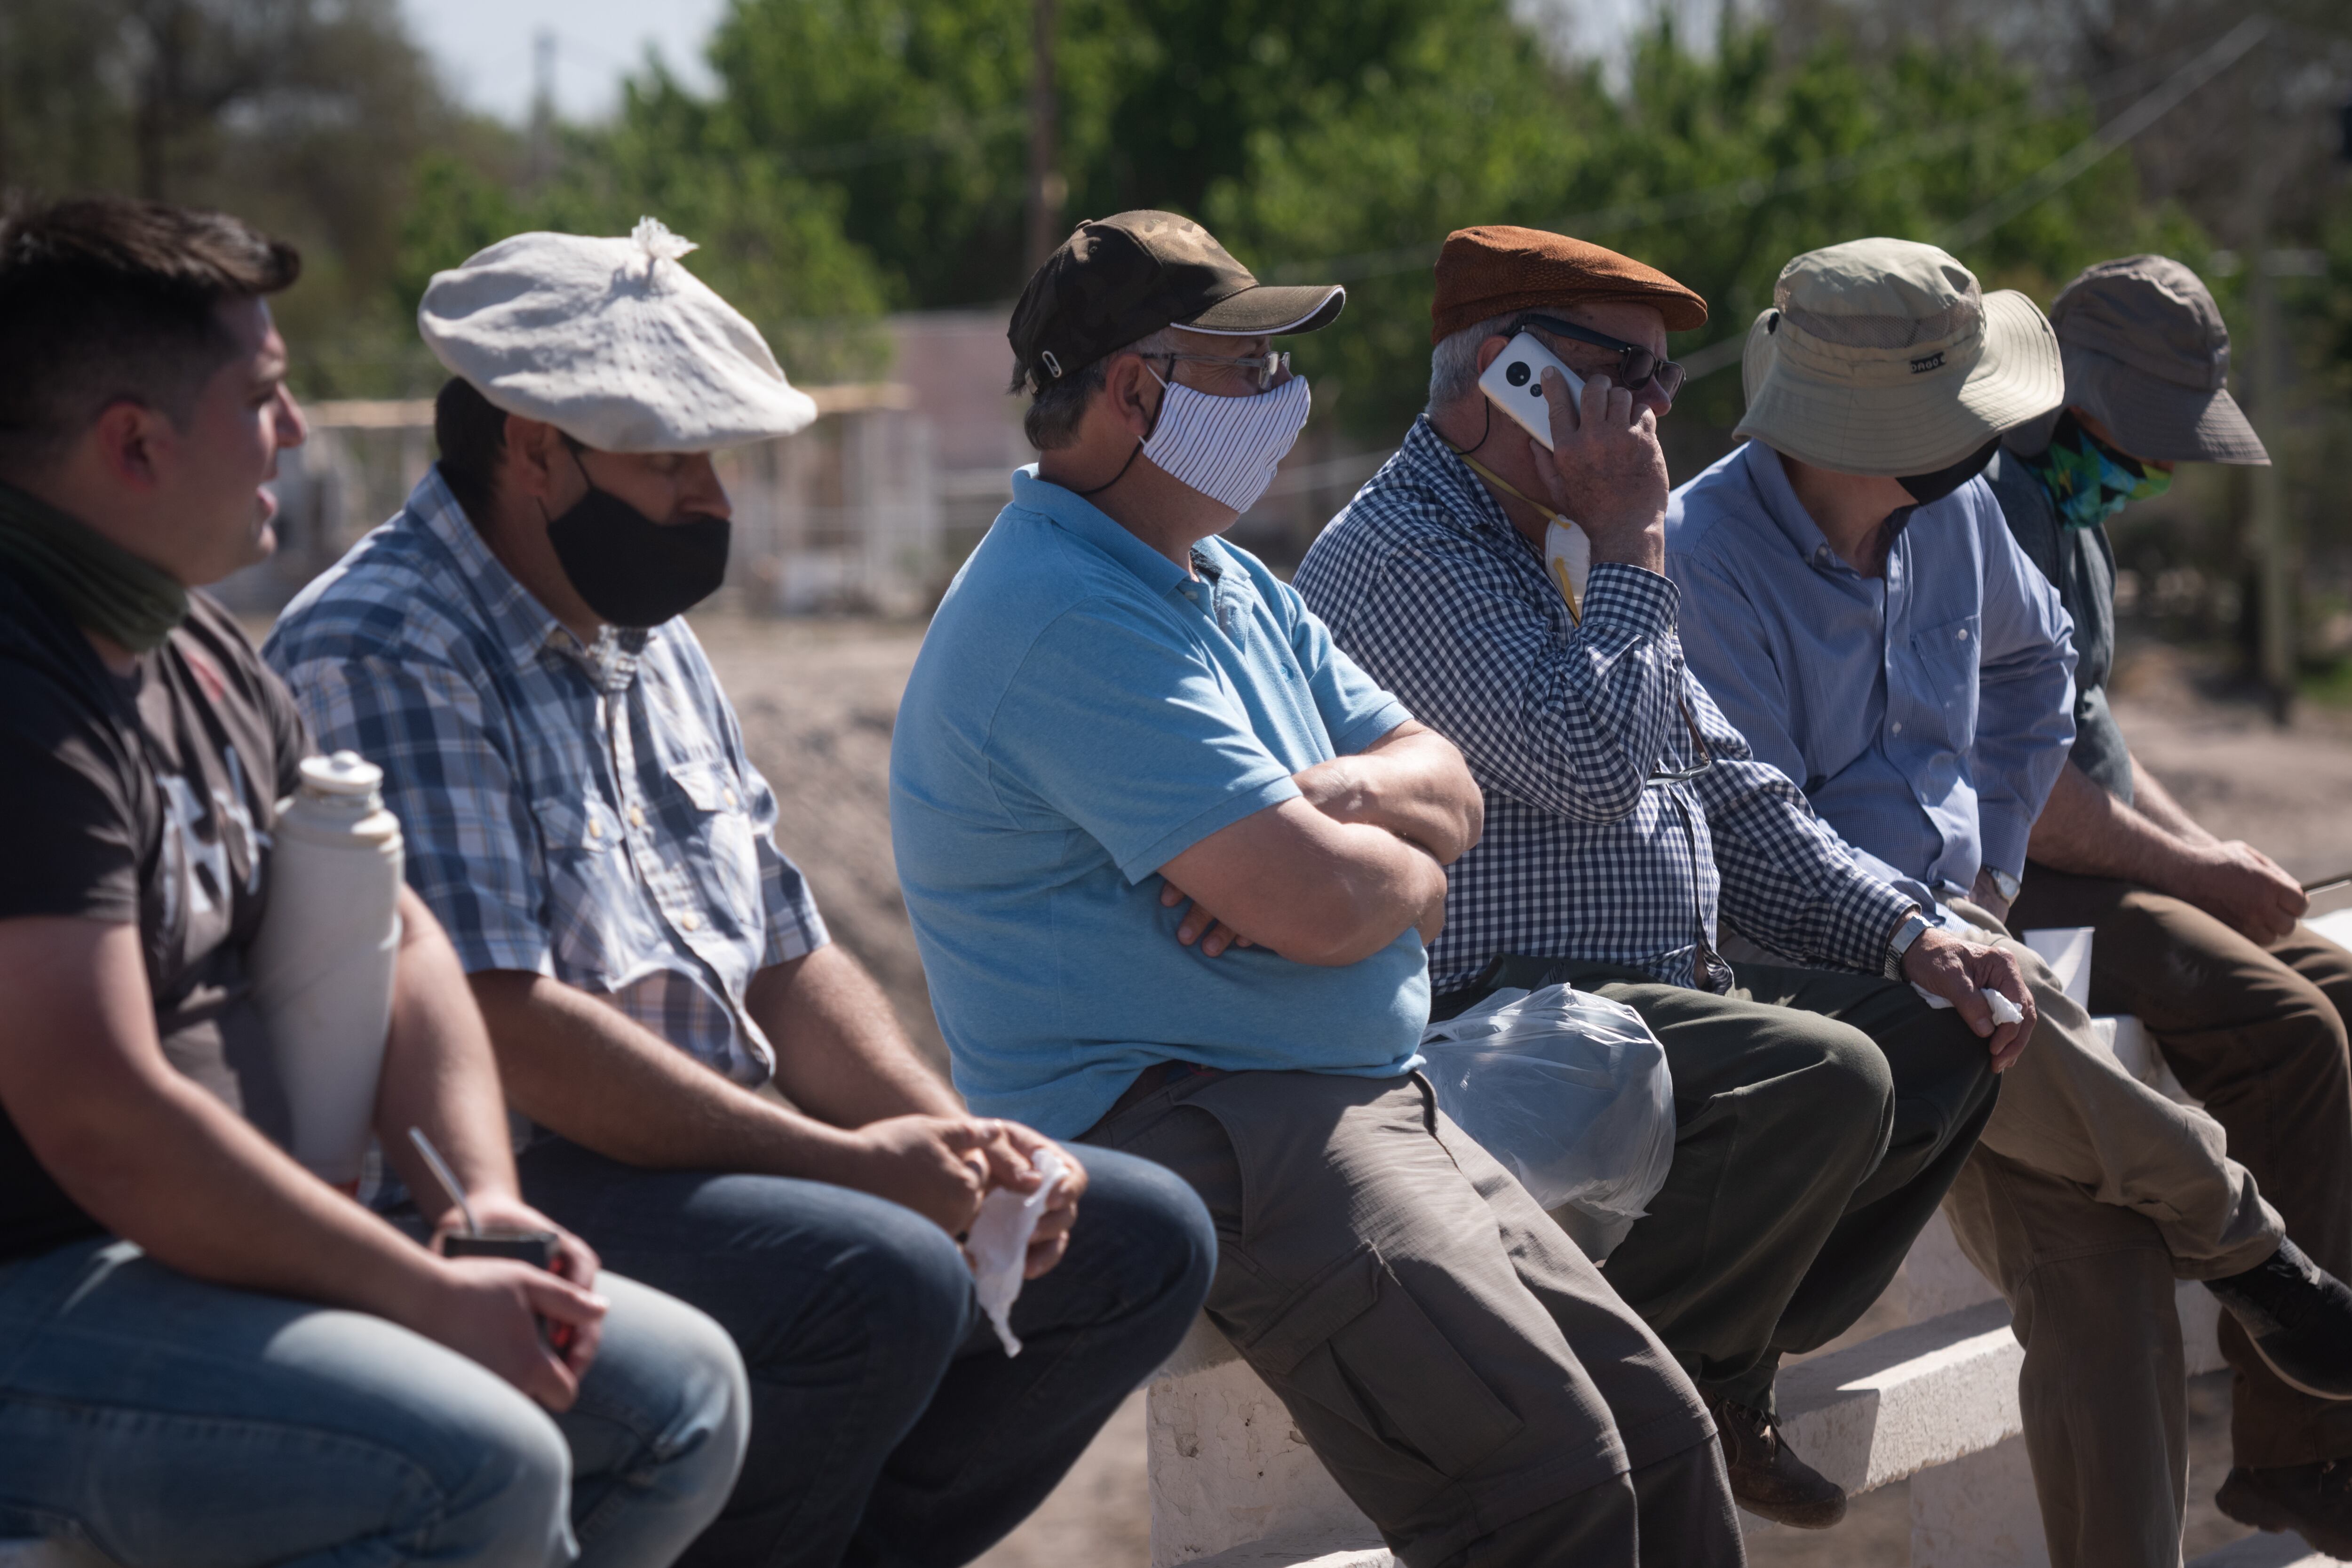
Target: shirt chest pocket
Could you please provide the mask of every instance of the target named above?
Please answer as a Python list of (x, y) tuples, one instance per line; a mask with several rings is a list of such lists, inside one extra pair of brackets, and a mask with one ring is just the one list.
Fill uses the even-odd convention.
[(688, 874), (709, 894), (720, 900), (747, 926), (757, 925), (760, 871), (744, 789), (733, 766), (722, 757), (675, 763), (666, 770), (674, 794), (664, 813), (667, 826), (682, 838)]
[(1924, 707), (1939, 717), (1944, 736), (1953, 752), (1965, 753), (1972, 746), (1979, 705), (1980, 618), (1973, 615), (1914, 633), (1911, 648), (1922, 681), (1918, 696)]

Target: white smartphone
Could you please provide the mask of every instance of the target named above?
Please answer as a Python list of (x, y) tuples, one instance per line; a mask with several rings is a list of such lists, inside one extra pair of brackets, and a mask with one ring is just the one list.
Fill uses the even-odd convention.
[(1560, 373), (1570, 399), (1580, 399), (1585, 382), (1528, 331), (1517, 333), (1479, 378), (1479, 389), (1496, 405), (1549, 450), (1554, 447), (1548, 404), (1543, 395), (1542, 372), (1549, 367)]

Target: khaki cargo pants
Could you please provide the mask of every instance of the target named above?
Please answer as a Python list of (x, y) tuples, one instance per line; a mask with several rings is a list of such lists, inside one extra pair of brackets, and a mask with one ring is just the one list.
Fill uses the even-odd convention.
[(2227, 1156), (2222, 1128), (2206, 1113), (2174, 1103), (2129, 1076), (2093, 1038), (2088, 1014), (2065, 997), (2049, 969), (1976, 906), (1955, 900), (1952, 909), (2020, 959), (2040, 1016), (2034, 1037), (2008, 1073), (2000, 1102), (1945, 1205), (1962, 1250), (2002, 1290), (2025, 1358), (2018, 1386), (2025, 1436), (2053, 1568), (2177, 1568), (2185, 1509), (2188, 1461), (2182, 1340), (2173, 1300), (2175, 1279), (2210, 1279), (2255, 1266), (2277, 1248), (2283, 1226), (2244, 1168)]
[(1191, 1183), (1216, 1223), (1221, 1254), (1206, 1310), (1288, 1409), (1308, 1444), (1410, 1568), (1664, 1568), (1741, 1563), (1745, 1559), (1717, 1444), (1695, 1389), (1657, 1340), (1511, 1176), (1439, 1113), (1424, 1080), (1258, 1072), (1185, 1076), (1113, 1111), (1085, 1140), (1160, 1162)]

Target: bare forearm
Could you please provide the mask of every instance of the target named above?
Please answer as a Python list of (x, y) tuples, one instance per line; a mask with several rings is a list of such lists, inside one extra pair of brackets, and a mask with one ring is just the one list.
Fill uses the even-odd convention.
[(215, 1098), (170, 1066), (160, 1050), (135, 930), (77, 919), (0, 921), (0, 993), (10, 1000), (0, 1018), (0, 1098), (41, 1164), (76, 1203), (112, 1233), (137, 1243), (163, 1263), (212, 1282), (381, 1312), (405, 1321), (435, 1265), (433, 1258), (349, 1199), (319, 1181)]
[(1361, 753), (1321, 763), (1296, 776), (1304, 796), (1335, 821), (1377, 826), (1419, 844), (1442, 865), (1449, 865), (1476, 843), (1483, 829), (1483, 796), (1456, 748), (1443, 737), (1416, 723), (1407, 723)]
[(2031, 858), (2054, 868), (2082, 875), (2121, 879), (2168, 891), (2183, 885), (2194, 868), (2179, 839), (2095, 783), (2070, 761), (2061, 770), (2030, 838)]
[(605, 1004), (551, 978), (520, 972), (488, 970), (469, 977), (492, 1038), (509, 1102), (532, 1120), (579, 1144), (623, 1163), (650, 1168), (704, 1168), (823, 1178), (845, 1150), (845, 1134), (728, 1081)]
[(395, 978), (392, 1024), (378, 1096), (375, 1124), (381, 1146), (429, 1220), (437, 1220), (446, 1205), (415, 1152), (407, 1131), (421, 1127), (473, 1195), (519, 1195), (499, 1072), (487, 1031), (457, 955), (421, 900), (403, 889), (404, 936)]
[(2135, 756), (2132, 761), (2135, 807), (2140, 814), (2189, 846), (2211, 847), (2220, 841), (2192, 818), (2154, 775), (2147, 772)]
[(835, 943), (799, 959), (772, 966), (756, 975), (746, 996), (747, 1009), (769, 1038), (778, 1057), (774, 1082), (779, 1092), (812, 1115), (835, 1125), (854, 1128), (891, 1116), (911, 1113), (955, 1116), (964, 1111), (959, 1097), (919, 1056), (901, 1027), (887, 998), (856, 959)]

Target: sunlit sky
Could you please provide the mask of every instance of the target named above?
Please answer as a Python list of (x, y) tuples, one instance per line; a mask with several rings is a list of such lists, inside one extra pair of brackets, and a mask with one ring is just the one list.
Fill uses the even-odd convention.
[(560, 115), (577, 121), (601, 119), (613, 109), (621, 75), (642, 63), (647, 47), (657, 48), (673, 71), (698, 88), (709, 83), (701, 58), (703, 43), (725, 7), (726, 0), (404, 0), (411, 26), (463, 102), (516, 122), (527, 118), (533, 90), (533, 39), (542, 27), (556, 34), (555, 97)]

